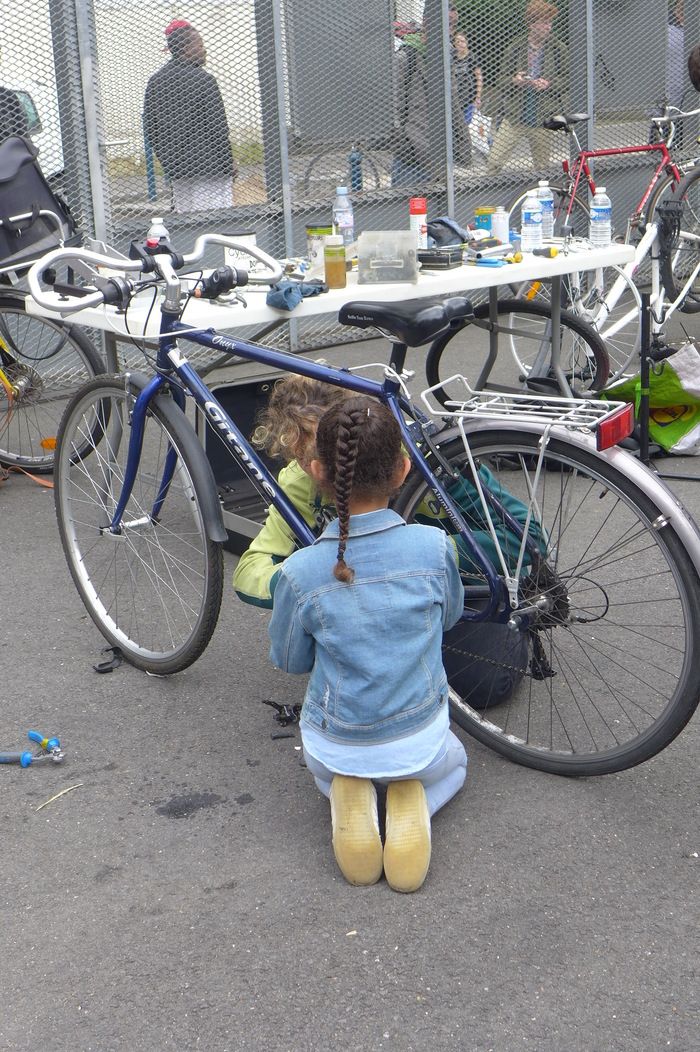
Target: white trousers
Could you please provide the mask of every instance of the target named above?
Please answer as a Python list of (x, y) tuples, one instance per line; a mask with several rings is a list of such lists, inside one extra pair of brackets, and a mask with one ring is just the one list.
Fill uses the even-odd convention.
[(231, 176), (210, 178), (205, 181), (199, 178), (185, 178), (173, 179), (172, 183), (173, 199), (173, 208), (176, 213), (186, 214), (193, 211), (202, 211), (219, 209), (232, 207), (233, 201), (233, 180)]
[[(431, 816), (449, 801), (462, 787), (466, 778), (467, 756), (463, 745), (450, 729), (443, 747), (431, 763), (421, 771), (405, 775), (401, 777), (371, 779), (376, 783), (386, 785), (392, 781), (415, 779), (421, 781), (425, 789), (428, 806)], [(319, 761), (305, 752), (304, 758), (318, 788), (326, 797), (330, 796), (331, 782), (335, 774)]]

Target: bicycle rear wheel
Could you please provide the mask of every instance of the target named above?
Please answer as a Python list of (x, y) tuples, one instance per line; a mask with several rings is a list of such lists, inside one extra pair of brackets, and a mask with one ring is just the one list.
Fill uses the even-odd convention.
[(83, 333), (65, 323), (26, 314), (23, 296), (1, 292), (0, 297), (0, 463), (38, 473), (53, 471), (56, 438), (61, 417), (67, 402), (80, 385), (105, 370), (100, 356)]
[[(550, 308), (544, 303), (513, 299), (497, 301), (497, 323), (517, 368), (517, 374), (513, 376), (512, 365), (488, 381), (490, 386), (528, 386), (539, 390), (543, 388), (553, 394), (560, 393), (550, 368), (552, 327)], [(569, 386), (578, 391), (599, 390), (604, 387), (609, 375), (609, 363), (605, 344), (594, 330), (582, 320), (566, 311), (562, 311), (560, 328), (561, 364)], [(426, 360), (426, 375), (429, 387), (441, 383), (455, 373), (467, 371), (473, 380), (479, 370), (478, 360), (485, 353), (477, 347), (478, 328), (468, 324), (461, 329), (451, 330), (439, 338), (430, 346)], [(490, 308), (487, 302), (474, 307), (474, 316), (477, 321), (488, 321)], [(447, 387), (436, 391), (434, 396), (444, 405), (454, 394)]]
[(681, 206), (679, 234), (669, 251), (662, 251), (661, 262), (662, 278), (667, 297), (673, 301), (680, 297), (687, 283), (691, 282), (679, 309), (686, 313), (695, 313), (700, 311), (700, 168), (693, 169), (684, 177), (675, 193)]
[[(206, 496), (203, 488), (214, 483), (203, 450), (182, 411), (166, 395), (153, 398), (146, 415), (143, 446), (133, 491), (123, 515), (120, 534), (108, 531), (122, 487), (131, 428), (131, 412), (139, 389), (124, 377), (101, 377), (84, 386), (69, 403), (61, 424), (57, 449), (55, 499), (60, 537), (73, 580), (93, 621), (112, 646), (119, 647), (127, 660), (139, 668), (165, 675), (182, 670), (198, 658), (208, 644), (217, 623), (223, 588), (223, 557), (221, 544), (209, 538), (202, 509)], [(160, 508), (154, 507), (163, 493), (165, 458), (172, 449), (177, 457), (172, 480)]]
[[(696, 708), (700, 694), (700, 652), (696, 644), (700, 627), (700, 579), (668, 516), (662, 516), (650, 493), (660, 484), (651, 479), (647, 493), (608, 460), (559, 438), (548, 441), (540, 475), (536, 477), (540, 433), (483, 427), (469, 437), (477, 464), (487, 466), (493, 476), (492, 491), (500, 487), (527, 506), (532, 495), (541, 534), (530, 527), (534, 541), (547, 537), (546, 550), (520, 582), (520, 606), (547, 600), (551, 605), (537, 617), (529, 634), (529, 663), (516, 671), (501, 657), (502, 672), (522, 677), (509, 699), (479, 712), (451, 685), (450, 692), (452, 718), (474, 737), (511, 760), (540, 770), (563, 775), (607, 774), (631, 767), (658, 753), (682, 730)], [(425, 482), (413, 472), (394, 507), (409, 522), (420, 516), (431, 494)], [(453, 469), (470, 476), (464, 444), (448, 434), (440, 448)], [(466, 669), (482, 655), (459, 647)], [(514, 570), (517, 555), (504, 553), (509, 572)], [(626, 456), (616, 449), (614, 456), (618, 464)]]

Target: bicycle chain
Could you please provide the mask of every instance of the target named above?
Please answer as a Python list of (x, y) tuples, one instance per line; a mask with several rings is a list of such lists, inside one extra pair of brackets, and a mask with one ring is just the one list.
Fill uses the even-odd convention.
[(490, 664), (500, 669), (515, 672), (521, 675), (527, 674), (530, 664), (530, 660), (526, 667), (522, 668), (500, 661), (487, 657), (480, 653), (468, 651), (462, 648), (452, 645), (443, 643), (443, 650), (476, 659), (482, 662)]
[(502, 670), (516, 673), (523, 677), (528, 675), (535, 680), (541, 681), (547, 678), (553, 678), (557, 673), (552, 667), (547, 658), (544, 646), (538, 632), (530, 629), (527, 634), (532, 641), (533, 651), (526, 667), (523, 668), (490, 658), (480, 653), (469, 651), (453, 645), (443, 643), (443, 650), (471, 658), (494, 666)]

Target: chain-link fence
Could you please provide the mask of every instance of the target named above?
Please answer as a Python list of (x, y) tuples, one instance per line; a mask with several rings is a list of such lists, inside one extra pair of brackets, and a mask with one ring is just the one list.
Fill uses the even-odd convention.
[[(700, 38), (700, 0), (540, 0), (323, 0), (178, 0), (13, 0), (6, 7), (0, 66), (1, 85), (21, 100), (46, 173), (61, 185), (84, 230), (122, 248), (145, 233), (151, 215), (163, 215), (175, 242), (187, 247), (197, 231), (214, 227), (229, 233), (255, 232), (259, 244), (280, 258), (305, 255), (307, 224), (328, 223), (336, 184), (348, 184), (354, 201), (356, 230), (407, 228), (409, 196), (427, 195), (430, 217), (448, 213), (466, 226), (479, 205), (505, 204), (522, 188), (544, 174), (554, 177), (571, 149), (565, 133), (542, 130), (540, 120), (554, 111), (573, 110), (590, 115), (577, 126), (588, 145), (624, 145), (649, 139), (649, 113), (664, 100), (696, 102), (686, 72), (687, 53)], [(604, 164), (618, 227), (643, 190), (649, 170), (625, 156)], [(315, 324), (311, 334), (293, 339), (324, 341), (331, 329)], [(695, 135), (685, 134), (683, 150), (695, 149)]]

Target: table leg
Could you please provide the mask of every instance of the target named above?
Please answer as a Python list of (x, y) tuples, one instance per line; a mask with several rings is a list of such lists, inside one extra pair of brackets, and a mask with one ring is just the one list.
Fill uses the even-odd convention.
[(485, 388), (492, 369), (498, 354), (499, 339), (497, 305), (498, 299), (498, 288), (494, 286), (489, 289), (489, 320), (490, 324), (489, 333), (489, 349), (487, 358), (476, 381), (476, 390), (482, 390)]
[(561, 365), (561, 341), (560, 337), (561, 331), (560, 321), (561, 317), (561, 276), (557, 276), (552, 279), (551, 286), (551, 368), (558, 383), (562, 395), (566, 397), (572, 397), (572, 391)]
[(108, 373), (119, 373), (118, 353), (117, 348), (118, 343), (116, 334), (105, 330), (104, 335), (104, 341), (106, 364)]

